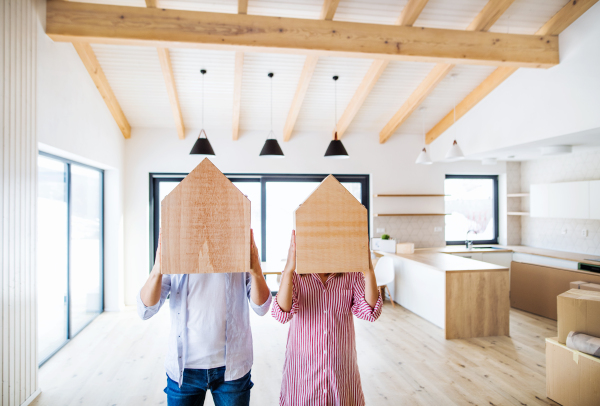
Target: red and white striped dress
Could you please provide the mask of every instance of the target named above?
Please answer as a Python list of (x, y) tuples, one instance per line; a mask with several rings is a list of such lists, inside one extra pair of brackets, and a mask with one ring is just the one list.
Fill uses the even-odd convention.
[(380, 316), (382, 309), (382, 300), (380, 295), (374, 309), (365, 301), (365, 281), (362, 273), (347, 273), (339, 275), (330, 275), (324, 285), (316, 274), (309, 274), (301, 276), (294, 272), (293, 277), (292, 308), (288, 314), (279, 307), (277, 300), (273, 303), (272, 314), (281, 323), (291, 322), (288, 337), (280, 398), (280, 405), (291, 406), (361, 406), (365, 404), (357, 362), (353, 314), (363, 320), (374, 321)]

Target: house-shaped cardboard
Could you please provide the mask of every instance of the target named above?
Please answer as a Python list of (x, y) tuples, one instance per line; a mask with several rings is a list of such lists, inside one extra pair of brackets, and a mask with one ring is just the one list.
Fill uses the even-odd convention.
[(365, 271), (369, 267), (368, 232), (368, 217), (367, 210), (333, 175), (329, 175), (309, 197), (296, 209), (294, 218), (296, 234), (296, 268), (298, 273), (327, 273), (360, 272)]
[(163, 199), (161, 206), (161, 273), (168, 274), (246, 272), (250, 271), (250, 232), (251, 204), (248, 198), (225, 176), (218, 170), (210, 160), (205, 159), (184, 178), (176, 188)]

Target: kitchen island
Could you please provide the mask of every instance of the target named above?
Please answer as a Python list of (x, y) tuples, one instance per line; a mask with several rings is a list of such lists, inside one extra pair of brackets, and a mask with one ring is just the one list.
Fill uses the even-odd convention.
[(509, 269), (501, 266), (437, 252), (423, 251), (412, 254), (394, 254), (376, 251), (377, 256), (389, 256), (394, 259), (395, 275), (393, 290), (394, 300), (402, 306), (445, 330), (446, 339), (509, 335)]

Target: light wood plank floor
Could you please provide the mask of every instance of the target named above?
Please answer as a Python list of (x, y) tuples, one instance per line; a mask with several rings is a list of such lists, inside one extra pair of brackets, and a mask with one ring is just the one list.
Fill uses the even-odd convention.
[[(497, 337), (463, 340), (445, 340), (442, 330), (399, 306), (393, 308), (387, 301), (383, 314), (375, 324), (356, 320), (357, 347), (361, 377), (367, 405), (519, 405), (557, 405), (545, 396), (545, 337), (556, 337), (556, 322), (511, 308), (511, 337)], [(40, 369), (41, 394), (32, 405), (166, 405), (166, 396), (162, 391), (165, 385), (164, 356), (169, 326), (168, 308), (164, 307), (158, 315), (148, 321), (141, 321), (133, 308), (122, 312), (102, 314)], [(279, 325), (270, 315), (261, 318), (251, 312), (255, 358), (252, 378), (255, 384), (251, 404), (263, 406), (277, 405), (288, 325)], [(206, 405), (212, 405), (212, 400), (207, 399)]]

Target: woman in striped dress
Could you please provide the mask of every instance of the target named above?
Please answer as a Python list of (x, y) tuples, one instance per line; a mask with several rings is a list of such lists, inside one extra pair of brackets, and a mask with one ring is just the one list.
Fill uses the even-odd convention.
[(280, 406), (361, 406), (365, 404), (357, 363), (353, 315), (363, 320), (374, 321), (380, 316), (382, 309), (382, 300), (378, 291), (372, 264), (362, 273), (324, 274), (310, 274), (300, 275), (295, 272), (295, 235), (293, 231), (286, 265), (282, 275), (280, 289), (272, 308), (273, 317), (282, 323), (291, 322), (288, 337), (280, 398)]

